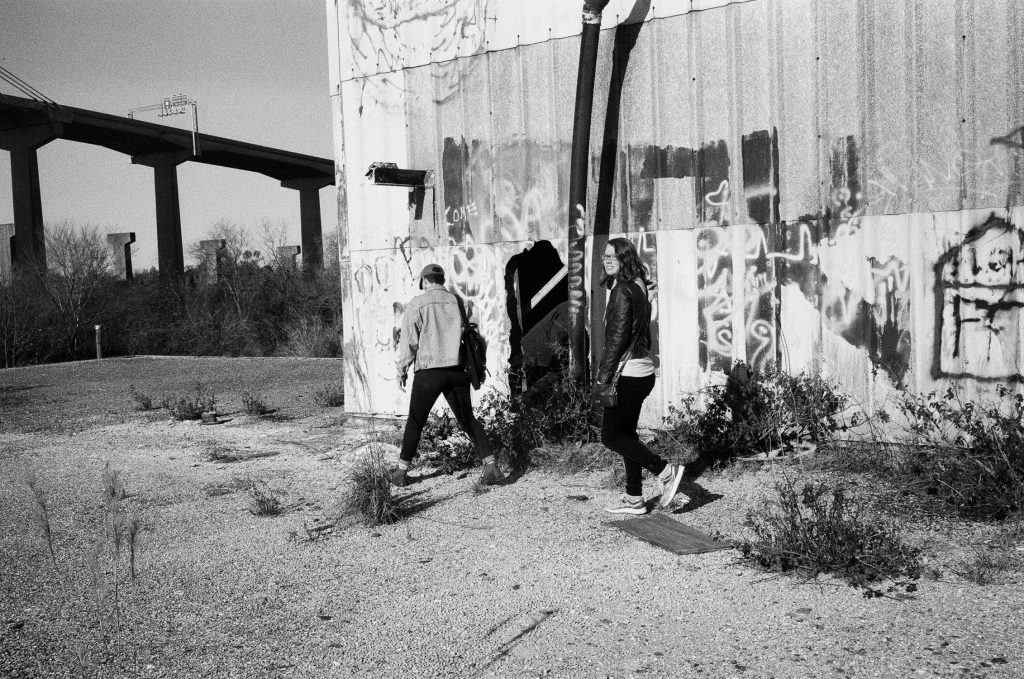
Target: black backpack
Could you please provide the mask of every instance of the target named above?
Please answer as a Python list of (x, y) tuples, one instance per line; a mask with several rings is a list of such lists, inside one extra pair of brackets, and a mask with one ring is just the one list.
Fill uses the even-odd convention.
[(479, 389), (485, 380), (486, 374), (486, 341), (480, 333), (477, 324), (469, 321), (461, 298), (456, 297), (462, 318), (462, 334), (460, 352), (460, 358), (474, 389)]

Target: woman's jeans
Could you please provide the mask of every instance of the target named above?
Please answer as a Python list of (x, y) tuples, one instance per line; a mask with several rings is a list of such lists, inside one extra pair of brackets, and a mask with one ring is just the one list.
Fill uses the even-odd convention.
[(645, 377), (620, 377), (617, 386), (619, 406), (612, 408), (604, 408), (601, 432), (601, 441), (607, 447), (622, 456), (626, 474), (626, 494), (634, 496), (642, 496), (642, 470), (646, 469), (655, 475), (660, 474), (668, 464), (642, 444), (636, 430), (643, 402), (653, 389), (655, 381), (655, 375)]
[(474, 444), (478, 457), (483, 459), (491, 455), (491, 446), (482, 426), (473, 414), (469, 378), (462, 366), (422, 369), (415, 372), (411, 388), (410, 407), (403, 438), (400, 459), (405, 462), (411, 462), (416, 453), (422, 432), (432, 408), (439, 396), (443, 394), (461, 428), (465, 431)]

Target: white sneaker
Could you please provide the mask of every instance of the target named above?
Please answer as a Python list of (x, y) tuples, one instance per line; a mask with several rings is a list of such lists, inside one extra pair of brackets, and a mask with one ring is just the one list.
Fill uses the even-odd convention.
[(614, 503), (605, 507), (605, 511), (616, 514), (625, 514), (642, 515), (647, 513), (647, 508), (646, 504), (642, 499), (636, 500), (631, 500), (628, 496), (624, 494)]
[(684, 467), (681, 465), (669, 464), (663, 472), (658, 477), (663, 486), (662, 493), (659, 499), (659, 505), (662, 507), (667, 507), (678, 492), (679, 486), (684, 475)]

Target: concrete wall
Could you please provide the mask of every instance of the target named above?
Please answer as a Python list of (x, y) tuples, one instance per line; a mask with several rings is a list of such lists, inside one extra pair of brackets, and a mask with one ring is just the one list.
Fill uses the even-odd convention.
[[(643, 416), (647, 424), (657, 423), (681, 394), (719, 380), (734, 360), (792, 371), (819, 369), (868, 406), (877, 406), (897, 383), (919, 391), (954, 385), (969, 399), (1022, 376), (1021, 309), (1024, 305), (1021, 192), (1024, 97), (1024, 9), (1013, 0), (890, 3), (885, 0), (752, 0), (745, 2), (613, 2), (604, 14), (594, 111), (586, 227), (589, 245), (600, 253), (609, 234), (632, 237), (657, 277), (656, 329), (660, 380)], [(508, 360), (518, 324), (525, 332), (548, 301), (533, 298), (554, 280), (549, 294), (561, 295), (567, 247), (569, 150), (579, 49), (580, 3), (512, 0), (328, 1), (344, 280), (347, 408), (357, 412), (403, 413), (407, 404), (394, 379), (394, 335), (403, 303), (416, 293), (412, 276), (425, 262), (436, 261), (453, 273), (451, 283), (474, 304), (490, 346), (490, 365), (500, 369)], [(418, 220), (405, 189), (367, 184), (362, 174), (374, 160), (437, 172)], [(594, 351), (599, 351), (603, 296), (595, 290), (590, 307)], [(591, 282), (592, 255), (583, 271)]]

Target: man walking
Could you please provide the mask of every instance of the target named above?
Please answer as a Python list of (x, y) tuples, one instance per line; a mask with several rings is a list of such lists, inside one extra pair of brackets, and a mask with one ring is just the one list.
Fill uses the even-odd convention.
[(438, 397), (443, 394), (459, 424), (472, 441), (484, 466), (481, 482), (485, 484), (498, 484), (505, 479), (497, 467), (487, 436), (472, 410), (469, 377), (465, 370), (460, 352), (463, 324), (459, 299), (444, 287), (445, 277), (442, 267), (430, 263), (422, 271), (419, 277), (422, 293), (412, 299), (405, 309), (399, 341), (398, 374), (400, 388), (405, 391), (408, 367), (415, 366), (408, 417), (404, 433), (398, 466), (391, 474), (391, 482), (398, 486), (406, 486), (408, 471), (416, 454), (422, 431), (431, 410)]

